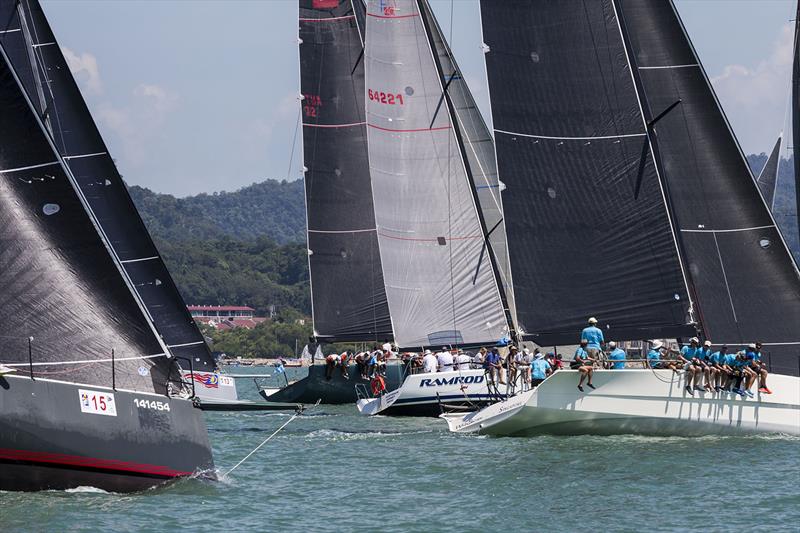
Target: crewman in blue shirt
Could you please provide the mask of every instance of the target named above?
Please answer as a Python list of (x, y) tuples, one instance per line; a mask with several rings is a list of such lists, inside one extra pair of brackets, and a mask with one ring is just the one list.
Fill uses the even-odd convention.
[(744, 357), (745, 363), (743, 367), (746, 379), (745, 383), (745, 387), (743, 390), (746, 395), (752, 398), (754, 395), (750, 390), (757, 376), (761, 375), (761, 355), (755, 343), (750, 343), (744, 351)]
[(499, 371), (501, 367), (501, 357), (497, 348), (492, 348), (492, 350), (486, 354), (483, 363), (484, 370), (488, 376), (488, 380), (494, 384), (497, 384), (499, 379)]
[(711, 364), (716, 371), (715, 376), (714, 391), (720, 392), (727, 387), (730, 381), (730, 375), (731, 369), (727, 365), (727, 346), (723, 345), (718, 352), (713, 352), (710, 358)]
[(711, 361), (712, 350), (711, 349), (712, 344), (710, 340), (705, 340), (702, 348), (698, 348), (696, 355), (702, 373), (705, 378), (705, 383), (703, 388), (709, 392), (713, 392), (714, 388), (712, 384), (716, 376), (716, 370)]
[(756, 342), (755, 360), (758, 364), (754, 369), (759, 375), (760, 380), (759, 387), (759, 392), (763, 394), (772, 394), (771, 390), (767, 386), (767, 382), (768, 372), (767, 365), (763, 362), (761, 353), (762, 345), (760, 342)]
[(579, 371), (580, 375), (579, 383), (577, 387), (581, 392), (584, 392), (583, 386), (583, 382), (588, 378), (587, 386), (594, 390), (595, 388), (592, 382), (594, 360), (590, 357), (587, 350), (588, 340), (586, 339), (581, 339), (580, 344), (576, 351), (572, 361), (570, 363), (570, 369), (577, 370)]
[(616, 342), (610, 341), (607, 346), (612, 350), (608, 356), (609, 361), (612, 363), (611, 369), (625, 369), (625, 363), (626, 355), (625, 351), (617, 347)]
[(652, 344), (650, 349), (646, 356), (648, 363), (651, 369), (659, 369), (663, 367), (661, 361), (661, 350), (663, 346), (662, 342), (658, 340), (654, 340)]
[(544, 354), (540, 352), (537, 352), (534, 359), (531, 364), (532, 374), (532, 387), (536, 387), (546, 379), (546, 377), (552, 373), (552, 368), (549, 362), (545, 360)]
[(605, 344), (604, 335), (601, 329), (596, 326), (597, 322), (598, 322), (596, 318), (592, 317), (588, 319), (589, 326), (582, 330), (580, 338), (588, 340), (587, 350), (589, 358), (593, 359), (595, 361), (600, 361), (602, 356), (604, 356), (601, 351), (602, 344)]
[(699, 340), (696, 336), (690, 339), (690, 346), (685, 346), (681, 349), (679, 357), (684, 364), (686, 385), (685, 390), (691, 395), (693, 395), (692, 383), (694, 383), (694, 390), (704, 391), (705, 389), (699, 383), (702, 377), (702, 367), (697, 356)]

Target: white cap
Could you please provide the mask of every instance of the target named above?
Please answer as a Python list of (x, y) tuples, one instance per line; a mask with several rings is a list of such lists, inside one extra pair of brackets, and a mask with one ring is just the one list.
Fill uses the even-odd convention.
[(596, 318), (595, 317), (591, 317), (588, 319), (588, 323), (592, 324), (596, 324), (598, 322)]
[(756, 349), (756, 347), (755, 343), (750, 343), (749, 345), (748, 343), (748, 348), (751, 349)]
[(616, 342), (614, 341), (610, 341), (608, 344), (610, 348), (616, 348)]
[(657, 349), (663, 347), (663, 343), (659, 340), (655, 340), (652, 344), (652, 348)]
[(545, 357), (546, 356), (542, 353), (540, 352), (535, 355), (536, 360), (537, 359), (541, 359)]
[(527, 347), (523, 349), (523, 351), (525, 354), (529, 354), (531, 353), (529, 347), (528, 349)]
[(691, 343), (698, 343), (699, 345), (699, 339), (696, 337), (692, 337), (690, 340)]
[(704, 343), (704, 346), (709, 347), (713, 346), (712, 345), (711, 341), (710, 340), (706, 340)]
[(424, 351), (424, 355), (432, 354), (431, 350), (428, 349)]

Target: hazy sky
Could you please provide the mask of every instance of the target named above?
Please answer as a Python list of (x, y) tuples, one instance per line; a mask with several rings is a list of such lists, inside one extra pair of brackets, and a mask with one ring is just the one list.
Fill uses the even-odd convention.
[[(298, 89), (297, 0), (41, 0), (108, 146), (127, 182), (178, 195), (235, 189), (266, 178), (299, 178), (301, 169), (299, 137), (290, 170), (290, 157), (298, 114)], [(675, 0), (678, 9), (745, 152), (767, 151), (784, 125), (789, 88), (795, 0)], [(489, 111), (482, 53), (477, 0), (453, 0), (453, 49), (485, 115)], [(451, 0), (431, 0), (444, 32), (450, 32)]]

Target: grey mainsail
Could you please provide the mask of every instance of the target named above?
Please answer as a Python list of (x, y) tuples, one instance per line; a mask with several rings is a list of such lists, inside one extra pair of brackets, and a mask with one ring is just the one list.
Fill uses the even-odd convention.
[(444, 92), (448, 73), (443, 71), (431, 37), (436, 28), (428, 24), (422, 14), (425, 5), (414, 0), (386, 2), (374, 0), (368, 3), (365, 55), (369, 157), (379, 243), (385, 283), (396, 343), (402, 347), (485, 343), (501, 338), (508, 333), (508, 323), (492, 258), (484, 250), (486, 231), (473, 187), (459, 120), (448, 94)]
[(383, 341), (392, 339), (392, 331), (379, 254), (368, 162), (364, 102), (363, 30), (365, 7), (361, 0), (300, 0), (300, 69), (301, 79), (306, 207), (314, 334), (318, 341)]
[(782, 140), (782, 136), (779, 136), (769, 156), (756, 181), (768, 207), (772, 210), (774, 205), (776, 188), (780, 158), (780, 152)]
[(178, 290), (147, 230), (128, 192), (125, 184), (96, 126), (40, 5), (37, 0), (1, 0), (0, 5), (0, 24), (5, 24), (6, 32), (0, 34), (0, 39), (34, 106), (48, 128), (60, 155), (68, 166), (113, 252), (145, 307), (150, 318), (172, 354), (182, 358), (181, 365), (187, 369), (191, 366), (195, 370), (213, 370), (216, 365), (201, 333), (190, 315)]

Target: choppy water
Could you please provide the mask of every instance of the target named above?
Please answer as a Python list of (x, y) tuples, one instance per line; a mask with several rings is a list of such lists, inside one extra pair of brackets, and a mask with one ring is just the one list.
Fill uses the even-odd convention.
[[(120, 495), (84, 488), (66, 492), (0, 493), (0, 531), (262, 531), (540, 531), (670, 531), (699, 527), (706, 531), (797, 531), (800, 526), (800, 439), (787, 437), (713, 437), (697, 438), (587, 437), (492, 438), (449, 434), (443, 422), (433, 419), (360, 417), (353, 406), (321, 406), (308, 415), (298, 418), (228, 477), (218, 482), (189, 479), (140, 494)], [(225, 472), (292, 415), (287, 413), (209, 413), (206, 418), (218, 468)], [(249, 381), (240, 384), (243, 397), (257, 398)]]

